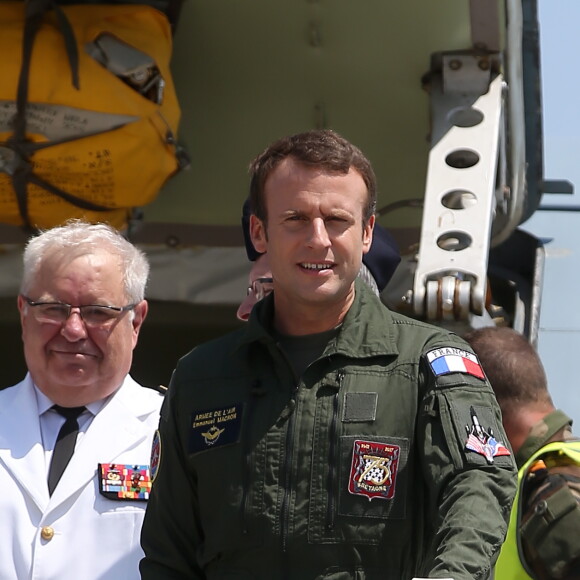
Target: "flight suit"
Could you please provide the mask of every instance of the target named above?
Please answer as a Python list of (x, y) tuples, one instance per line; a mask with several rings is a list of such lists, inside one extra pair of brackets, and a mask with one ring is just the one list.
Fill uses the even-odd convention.
[(323, 354), (298, 378), (272, 336), (273, 297), (269, 296), (254, 308), (248, 324), (238, 331), (194, 349), (177, 364), (163, 409), (153, 455), (154, 484), (141, 536), (146, 557), (141, 563), (142, 579), (251, 579), (403, 580), (418, 576), (467, 580), (486, 577), (504, 539), (516, 482), (515, 465), (507, 447), (494, 395), (467, 343), (445, 331), (391, 312), (358, 280), (355, 299), (336, 338), (328, 343)]

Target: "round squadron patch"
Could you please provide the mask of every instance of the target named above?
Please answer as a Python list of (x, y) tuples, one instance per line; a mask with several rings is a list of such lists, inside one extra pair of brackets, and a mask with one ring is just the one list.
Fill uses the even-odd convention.
[(161, 457), (161, 441), (160, 434), (159, 430), (156, 430), (153, 440), (152, 447), (150, 465), (150, 470), (151, 482), (154, 482), (156, 477)]

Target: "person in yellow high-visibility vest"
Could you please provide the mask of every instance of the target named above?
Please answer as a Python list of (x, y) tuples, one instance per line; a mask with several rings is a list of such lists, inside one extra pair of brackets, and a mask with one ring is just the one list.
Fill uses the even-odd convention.
[(512, 509), (508, 533), (495, 567), (493, 580), (557, 579), (571, 580), (580, 578), (580, 440), (574, 439), (571, 428), (572, 420), (563, 412), (555, 408), (548, 390), (546, 375), (537, 352), (524, 336), (509, 328), (490, 327), (472, 331), (465, 336), (477, 355), (492, 386), (501, 409), (504, 428), (514, 452), (518, 468), (518, 491)]

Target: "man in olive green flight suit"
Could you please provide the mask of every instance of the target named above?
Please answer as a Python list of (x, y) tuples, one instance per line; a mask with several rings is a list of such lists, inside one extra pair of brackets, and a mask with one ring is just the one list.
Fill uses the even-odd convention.
[(471, 331), (465, 337), (477, 354), (494, 390), (502, 412), (502, 420), (519, 469), (520, 489), (510, 522), (510, 529), (495, 570), (494, 580), (524, 580), (529, 578), (561, 580), (577, 580), (580, 576), (580, 440), (574, 438), (571, 430), (572, 420), (564, 412), (555, 408), (548, 390), (546, 375), (538, 354), (526, 338), (512, 329), (491, 327)]
[(356, 277), (371, 242), (377, 189), (371, 165), (359, 150), (332, 131), (319, 130), (284, 138), (272, 145), (252, 163), (250, 232), (255, 249), (270, 256), (274, 291), (254, 307), (249, 322), (236, 332), (197, 348), (180, 360), (171, 382), (154, 447), (154, 482), (142, 535), (141, 575), (144, 580), (169, 579), (407, 580), (419, 578), (486, 579), (504, 538), (515, 487), (515, 466), (506, 442), (495, 397), (474, 354), (462, 339), (443, 330), (390, 312)]

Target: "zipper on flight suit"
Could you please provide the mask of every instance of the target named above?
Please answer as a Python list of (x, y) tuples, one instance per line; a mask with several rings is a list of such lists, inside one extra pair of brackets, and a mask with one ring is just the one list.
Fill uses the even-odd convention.
[(345, 374), (342, 370), (337, 373), (337, 389), (333, 396), (332, 407), (332, 414), (331, 423), (329, 431), (329, 469), (327, 479), (327, 491), (328, 495), (327, 502), (327, 506), (326, 525), (329, 530), (333, 530), (335, 523), (335, 494), (337, 466), (338, 461), (337, 452), (337, 433), (339, 402), (339, 397)]
[(284, 470), (283, 477), (283, 496), (281, 508), (281, 544), (282, 552), (285, 553), (287, 548), (287, 542), (289, 522), (289, 500), (291, 493), (291, 481), (292, 477), (291, 470), (293, 455), (294, 442), (293, 440), (297, 414), (295, 410), (297, 402), (298, 386), (297, 384), (294, 390), (293, 397), (289, 403), (289, 411), (290, 415), (287, 432), (286, 433), (285, 452)]
[(289, 520), (289, 499), (291, 492), (291, 484), (292, 477), (291, 468), (293, 456), (294, 437), (294, 433), (296, 422), (296, 415), (297, 398), (299, 390), (300, 380), (296, 375), (288, 358), (278, 344), (277, 352), (285, 362), (290, 372), (294, 379), (291, 397), (286, 408), (281, 414), (279, 420), (284, 420), (288, 419), (288, 424), (284, 449), (284, 458), (282, 478), (283, 490), (283, 494), (282, 503), (280, 511), (280, 534), (281, 550), (282, 554), (286, 554), (288, 536)]
[[(296, 408), (298, 404), (298, 396), (301, 379), (295, 376), (294, 390), (286, 412), (283, 414), (290, 419), (286, 433), (283, 481), (283, 495), (281, 509), (281, 552), (286, 555), (289, 529), (289, 505), (292, 488), (292, 472), (291, 468), (292, 464), (294, 449), (294, 433), (296, 426), (297, 417)], [(338, 386), (336, 397), (336, 407), (335, 414), (338, 415), (338, 394), (344, 373), (342, 370), (337, 374)], [(279, 351), (286, 360), (292, 370), (291, 366), (282, 350)], [(336, 419), (332, 422), (336, 425)]]

